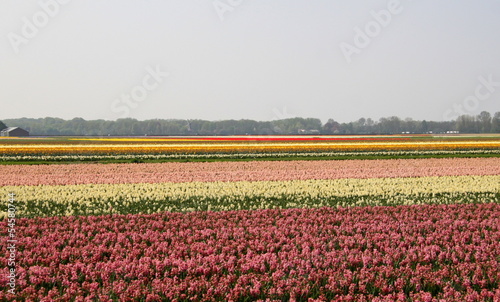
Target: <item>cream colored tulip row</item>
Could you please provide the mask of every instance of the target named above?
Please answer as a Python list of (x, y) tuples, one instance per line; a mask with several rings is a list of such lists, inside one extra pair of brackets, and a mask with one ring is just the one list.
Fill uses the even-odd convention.
[[(48, 216), (52, 213), (62, 215), (116, 213), (120, 208), (132, 209), (136, 212), (219, 210), (257, 209), (279, 207), (287, 208), (294, 207), (312, 207), (331, 206), (333, 197), (337, 206), (383, 205), (460, 202), (461, 195), (480, 193), (490, 194), (482, 197), (485, 202), (498, 202), (498, 193), (500, 193), (500, 175), (492, 176), (460, 176), (401, 178), (347, 179), (318, 180), (213, 182), (162, 183), (146, 184), (94, 184), (72, 185), (9, 186), (0, 188), (0, 196), (6, 196), (10, 193), (14, 193), (19, 204), (18, 214), (36, 215), (36, 211), (29, 208), (44, 209), (40, 216)], [(0, 217), (5, 217), (6, 212), (1, 212)], [(280, 201), (277, 207), (276, 200)]]
[(330, 152), (265, 152), (257, 153), (253, 152), (245, 153), (208, 153), (190, 154), (186, 153), (180, 154), (171, 153), (157, 154), (124, 154), (102, 155), (95, 154), (89, 155), (82, 154), (64, 155), (0, 155), (0, 161), (79, 161), (102, 160), (166, 160), (189, 159), (217, 159), (238, 158), (236, 159), (269, 158), (306, 157), (337, 157), (360, 156), (392, 156), (396, 157), (401, 156), (407, 156), (452, 155), (476, 154), (493, 155), (500, 154), (500, 149), (494, 149), (492, 150), (425, 150), (413, 151), (409, 150), (401, 151), (372, 151), (340, 152), (336, 151)]

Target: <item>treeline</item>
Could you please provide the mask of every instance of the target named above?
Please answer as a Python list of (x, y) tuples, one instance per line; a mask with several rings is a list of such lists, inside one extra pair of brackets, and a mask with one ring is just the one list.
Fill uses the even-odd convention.
[(393, 116), (375, 121), (369, 118), (361, 118), (354, 122), (340, 123), (330, 118), (324, 125), (318, 118), (292, 118), (274, 121), (234, 120), (213, 121), (201, 120), (185, 120), (173, 119), (165, 120), (157, 119), (141, 121), (132, 118), (120, 119), (115, 121), (97, 120), (85, 120), (81, 118), (76, 118), (69, 120), (48, 117), (35, 119), (31, 118), (8, 119), (3, 121), (5, 125), (0, 122), (0, 127), (20, 127), (29, 131), (31, 135), (53, 135), (78, 136), (82, 135), (95, 136), (112, 136), (131, 135), (135, 136), (152, 135), (276, 135), (299, 134), (359, 134), (446, 133), (450, 131), (464, 133), (500, 133), (500, 112), (496, 112), (493, 116), (485, 111), (476, 116), (464, 115), (453, 121), (419, 121), (408, 118), (404, 119)]

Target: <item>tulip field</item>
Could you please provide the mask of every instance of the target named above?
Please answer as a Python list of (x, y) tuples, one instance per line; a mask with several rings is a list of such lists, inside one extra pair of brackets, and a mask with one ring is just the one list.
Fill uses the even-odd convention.
[(345, 136), (297, 137), (186, 137), (98, 138), (34, 138), (30, 139), (0, 138), (0, 163), (12, 163), (19, 162), (32, 163), (97, 161), (142, 162), (146, 161), (213, 160), (242, 160), (309, 159), (396, 158), (445, 157), (473, 156), (478, 157), (498, 157), (500, 153), (500, 136), (487, 136), (471, 137), (455, 136), (435, 137), (422, 135), (420, 136), (379, 136), (349, 137)]
[(0, 214), (2, 260), (0, 264), (0, 301), (500, 301), (500, 136), (396, 136), (337, 137), (331, 136), (264, 137), (44, 138), (0, 138), (0, 193), (4, 206)]

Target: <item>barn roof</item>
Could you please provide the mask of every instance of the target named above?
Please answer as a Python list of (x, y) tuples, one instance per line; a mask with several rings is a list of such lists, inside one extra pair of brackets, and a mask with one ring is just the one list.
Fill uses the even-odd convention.
[(2, 133), (9, 133), (15, 130), (20, 130), (28, 133), (29, 131), (26, 130), (22, 128), (18, 127), (10, 127), (6, 128), (0, 131)]
[(22, 128), (16, 127), (9, 127), (4, 129), (3, 128), (2, 132), (9, 132), (19, 128), (20, 129)]

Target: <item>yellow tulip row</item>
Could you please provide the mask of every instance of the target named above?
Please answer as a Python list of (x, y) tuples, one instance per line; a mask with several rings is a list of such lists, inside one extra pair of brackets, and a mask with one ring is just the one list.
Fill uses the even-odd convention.
[(12, 155), (31, 154), (130, 154), (172, 153), (213, 153), (254, 152), (303, 152), (326, 151), (393, 151), (416, 150), (476, 150), (481, 149), (485, 150), (500, 149), (500, 141), (454, 141), (450, 142), (442, 141), (421, 141), (419, 142), (361, 142), (339, 143), (313, 143), (309, 142), (279, 143), (247, 143), (187, 144), (52, 144), (0, 145), (0, 154)]

